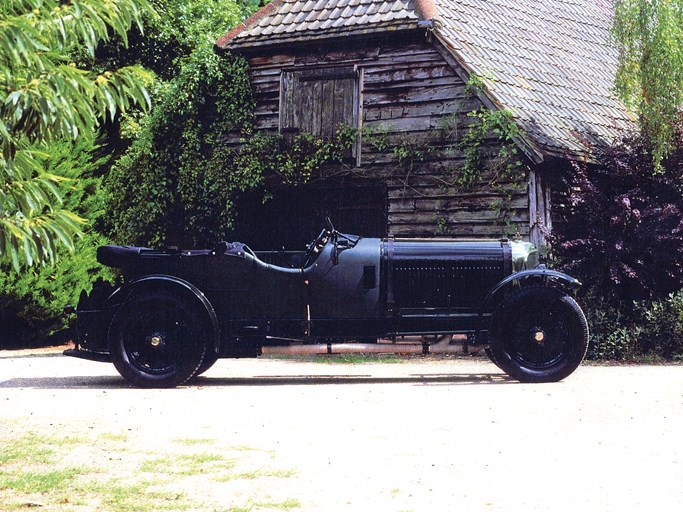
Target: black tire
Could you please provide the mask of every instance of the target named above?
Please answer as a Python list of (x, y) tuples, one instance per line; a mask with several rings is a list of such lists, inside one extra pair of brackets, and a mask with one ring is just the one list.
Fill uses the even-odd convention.
[(216, 363), (218, 359), (218, 355), (216, 353), (213, 349), (207, 349), (207, 350), (202, 363), (198, 369), (194, 374), (193, 377), (197, 377), (203, 374), (207, 371)]
[(563, 379), (575, 371), (582, 361), (587, 350), (589, 333), (587, 321), (583, 312), (574, 299), (559, 289), (543, 287), (531, 287), (518, 290), (504, 300), (492, 317), (490, 350), (492, 361), (510, 376), (522, 382), (555, 382)]
[(126, 302), (116, 314), (110, 326), (108, 341), (112, 360), (119, 373), (133, 385), (145, 388), (157, 387), (162, 388), (174, 387), (183, 383), (192, 377), (202, 364), (206, 350), (206, 329), (202, 319), (201, 311), (190, 301), (175, 296), (170, 292), (157, 291), (134, 296)]
[(492, 363), (497, 366), (497, 367), (502, 369), (496, 359), (490, 347), (489, 347), (485, 349), (485, 353)]

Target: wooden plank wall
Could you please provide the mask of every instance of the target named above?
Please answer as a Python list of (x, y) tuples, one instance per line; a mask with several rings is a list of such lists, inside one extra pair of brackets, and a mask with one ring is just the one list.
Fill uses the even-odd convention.
[[(346, 173), (384, 179), (387, 184), (388, 234), (396, 236), (441, 236), (469, 238), (486, 238), (518, 235), (528, 239), (530, 229), (528, 176), (520, 176), (514, 192), (504, 192), (486, 185), (492, 175), (484, 175), (475, 187), (467, 190), (450, 185), (449, 179), (463, 164), (463, 154), (452, 146), (471, 120), (466, 116), (467, 112), (479, 108), (481, 103), (466, 93), (466, 85), (431, 44), (423, 40), (414, 40), (403, 43), (384, 44), (345, 50), (296, 52), (250, 58), (251, 78), (257, 102), (256, 116), (258, 129), (277, 132), (279, 123), (280, 79), (282, 71), (296, 71), (324, 66), (358, 66), (362, 80), (360, 95), (362, 127), (376, 134), (371, 137), (383, 143), (374, 145), (365, 134), (361, 144), (359, 167), (347, 166), (324, 171), (328, 173)], [(491, 152), (495, 153), (496, 140), (489, 140)], [(433, 149), (425, 154), (428, 147)]]

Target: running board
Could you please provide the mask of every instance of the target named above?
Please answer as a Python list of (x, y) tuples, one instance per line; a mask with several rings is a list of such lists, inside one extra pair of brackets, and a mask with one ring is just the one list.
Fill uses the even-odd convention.
[(110, 354), (106, 353), (100, 353), (88, 351), (77, 349), (68, 349), (63, 352), (63, 355), (71, 357), (99, 362), (112, 362)]

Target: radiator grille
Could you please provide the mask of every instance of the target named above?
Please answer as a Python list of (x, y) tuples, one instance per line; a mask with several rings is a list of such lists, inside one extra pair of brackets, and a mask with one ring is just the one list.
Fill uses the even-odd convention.
[(456, 263), (410, 262), (396, 265), (393, 272), (394, 288), (394, 301), (396, 306), (400, 308), (435, 308), (474, 307), (481, 303), (490, 289), (503, 278), (503, 269), (501, 264), (471, 265)]

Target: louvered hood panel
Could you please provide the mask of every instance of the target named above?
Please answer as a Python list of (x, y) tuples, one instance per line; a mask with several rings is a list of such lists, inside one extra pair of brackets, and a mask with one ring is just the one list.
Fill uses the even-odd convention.
[(436, 241), (429, 243), (422, 241), (394, 241), (393, 246), (392, 268), (391, 275), (395, 308), (455, 308), (479, 306), (490, 289), (512, 271), (510, 248), (506, 242), (464, 242)]

